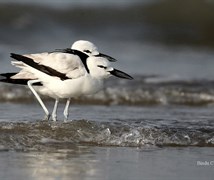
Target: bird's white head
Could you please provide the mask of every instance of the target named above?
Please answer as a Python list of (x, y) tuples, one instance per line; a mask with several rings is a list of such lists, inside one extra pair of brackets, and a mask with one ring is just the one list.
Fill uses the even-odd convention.
[(117, 60), (112, 57), (105, 54), (103, 54), (98, 51), (98, 49), (92, 42), (84, 40), (79, 40), (75, 42), (74, 42), (72, 46), (71, 45), (71, 49), (77, 50), (82, 52), (89, 56), (92, 56), (105, 58), (109, 60), (110, 62), (114, 62)]
[(97, 47), (91, 42), (89, 41), (83, 40), (79, 40), (75, 42), (74, 42), (72, 46), (71, 45), (71, 49), (74, 49), (82, 52), (88, 55), (89, 56), (95, 56), (99, 54)]
[(92, 56), (87, 59), (87, 65), (89, 70), (89, 74), (93, 77), (97, 78), (98, 79), (104, 79), (108, 78), (113, 75), (120, 78), (130, 79), (134, 79), (132, 77), (124, 72), (123, 72), (112, 67), (110, 61), (108, 59), (101, 57), (94, 57)]

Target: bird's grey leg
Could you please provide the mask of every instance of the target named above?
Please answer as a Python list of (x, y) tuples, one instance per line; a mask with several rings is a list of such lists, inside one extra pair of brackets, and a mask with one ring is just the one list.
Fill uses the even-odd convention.
[(57, 99), (56, 98), (55, 103), (52, 114), (52, 119), (53, 121), (57, 121), (57, 111), (59, 100)]
[(46, 115), (45, 116), (44, 120), (49, 120), (50, 116), (50, 114), (48, 110), (44, 104), (40, 97), (33, 87), (32, 85), (35, 83), (38, 83), (42, 81), (38, 80), (29, 80), (27, 83), (28, 86), (38, 101), (43, 109)]
[(64, 121), (65, 123), (68, 119), (69, 115), (69, 108), (70, 102), (70, 98), (68, 99), (67, 100), (65, 107), (63, 115), (64, 113)]

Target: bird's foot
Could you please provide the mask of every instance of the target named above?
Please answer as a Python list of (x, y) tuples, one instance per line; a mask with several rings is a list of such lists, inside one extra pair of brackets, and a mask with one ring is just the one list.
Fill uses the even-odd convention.
[(52, 114), (52, 119), (53, 121), (57, 121), (57, 115), (56, 114)]
[(46, 114), (48, 115), (45, 115), (43, 119), (44, 121), (48, 121), (50, 118), (50, 114)]
[(67, 122), (69, 115), (68, 113), (64, 112), (64, 122)]
[(64, 122), (66, 123), (68, 119), (69, 118), (64, 118)]

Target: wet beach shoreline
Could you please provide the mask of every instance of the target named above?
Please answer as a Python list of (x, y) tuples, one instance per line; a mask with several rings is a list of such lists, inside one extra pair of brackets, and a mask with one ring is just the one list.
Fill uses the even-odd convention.
[[(0, 179), (12, 180), (35, 179), (110, 180), (140, 179), (176, 180), (183, 179), (188, 180), (213, 179), (214, 158), (213, 154), (214, 142), (214, 58), (212, 30), (214, 13), (212, 1), (189, 0), (188, 2), (167, 0), (161, 1), (136, 0), (131, 3), (127, 1), (108, 1), (105, 5), (96, 0), (88, 1), (62, 1), (58, 2), (48, 1), (40, 2), (34, 1), (26, 3), (21, 0), (9, 3), (2, 0), (0, 4), (0, 73), (19, 71), (10, 64), (10, 53), (35, 53), (70, 47), (73, 42), (79, 39), (85, 39), (93, 42), (99, 47), (99, 51), (116, 58), (115, 66), (133, 76), (135, 80), (129, 81), (113, 78), (106, 81), (104, 90), (94, 96), (82, 97), (72, 100), (69, 121), (64, 124), (62, 112), (64, 107), (64, 101), (60, 102), (58, 122), (43, 122), (43, 111), (27, 87), (19, 86), (13, 86), (0, 83)], [(42, 97), (49, 109), (54, 103), (50, 98)]]

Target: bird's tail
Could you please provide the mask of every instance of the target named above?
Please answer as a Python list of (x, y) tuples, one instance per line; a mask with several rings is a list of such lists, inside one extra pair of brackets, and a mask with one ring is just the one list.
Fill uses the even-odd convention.
[(8, 82), (9, 84), (9, 80), (10, 81), (12, 76), (16, 75), (18, 73), (4, 73), (0, 74), (0, 82)]
[[(4, 73), (0, 74), (0, 82), (8, 83), (12, 84), (27, 85), (27, 82), (32, 79), (16, 79), (12, 77), (14, 76), (18, 73), (14, 72), (12, 73)], [(33, 85), (41, 86), (42, 85), (41, 83), (37, 83)]]
[(2, 73), (4, 74), (0, 74), (0, 82), (9, 83), (13, 84), (17, 84), (26, 85), (27, 84), (27, 80), (21, 79), (13, 79), (12, 77), (18, 73)]

